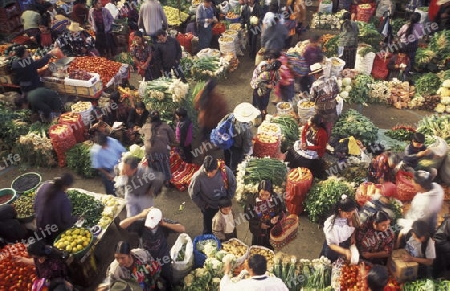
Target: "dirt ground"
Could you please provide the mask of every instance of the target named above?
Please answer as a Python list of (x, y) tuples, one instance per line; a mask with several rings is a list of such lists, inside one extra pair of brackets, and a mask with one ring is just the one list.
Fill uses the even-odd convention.
[[(164, 195), (157, 197), (154, 204), (161, 209), (166, 217), (178, 221), (184, 225), (188, 234), (193, 238), (202, 233), (202, 221), (200, 211), (191, 200), (186, 192), (179, 192), (175, 190), (170, 190)], [(307, 217), (304, 215), (300, 217), (298, 235), (296, 239), (282, 249), (284, 253), (296, 255), (301, 258), (316, 258), (319, 254), (324, 238), (321, 226), (308, 221)], [(252, 62), (246, 57), (241, 57), (238, 70), (229, 75), (228, 79), (219, 82), (219, 90), (227, 97), (230, 110), (243, 101), (251, 102), (251, 90), (249, 83), (253, 67)], [(414, 124), (427, 113), (418, 111), (404, 110), (398, 110), (394, 108), (381, 105), (371, 105), (362, 108), (354, 107), (370, 118), (380, 128), (389, 128), (399, 123), (408, 124)], [(113, 223), (101, 242), (96, 246), (95, 253), (98, 268), (97, 273), (91, 275), (97, 277), (94, 284), (84, 290), (92, 290), (104, 277), (106, 268), (113, 259), (113, 248), (117, 241), (125, 239), (131, 239), (133, 244), (137, 245), (137, 237), (130, 238), (126, 233), (118, 231)], [(6, 168), (0, 174), (0, 187), (9, 187), (13, 179), (24, 172), (35, 171), (40, 173), (45, 181), (70, 170), (65, 168), (43, 169), (29, 168), (24, 165)], [(100, 193), (104, 193), (102, 184), (99, 178), (93, 179), (83, 179), (77, 176), (74, 187)], [(248, 224), (245, 222), (238, 226), (238, 238), (250, 245), (251, 235), (248, 230)], [(276, 108), (270, 104), (269, 113), (276, 113)], [(236, 205), (235, 209), (238, 216), (242, 211), (241, 207)], [(184, 210), (180, 211), (178, 206), (185, 202)], [(137, 85), (137, 79), (133, 76), (132, 81), (133, 85)], [(170, 239), (173, 243), (176, 238), (174, 234)], [(221, 152), (215, 151), (211, 153), (217, 156)], [(124, 212), (120, 218), (124, 218)]]

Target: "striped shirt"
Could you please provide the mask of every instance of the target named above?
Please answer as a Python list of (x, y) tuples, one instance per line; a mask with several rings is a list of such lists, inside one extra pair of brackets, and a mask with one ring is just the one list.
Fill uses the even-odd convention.
[(139, 18), (138, 22), (139, 28), (144, 28), (146, 34), (150, 36), (153, 35), (164, 26), (167, 27), (167, 18), (159, 1), (153, 0), (149, 0), (143, 4), (140, 8), (139, 13)]

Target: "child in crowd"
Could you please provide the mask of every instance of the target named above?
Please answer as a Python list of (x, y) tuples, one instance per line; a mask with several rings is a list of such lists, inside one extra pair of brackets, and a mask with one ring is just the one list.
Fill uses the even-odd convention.
[(353, 217), (356, 207), (356, 202), (352, 199), (347, 197), (347, 195), (342, 195), (341, 199), (336, 204), (334, 214), (325, 221), (323, 230), (326, 238), (321, 252), (319, 256), (325, 256), (333, 262), (337, 260), (339, 257), (344, 256), (349, 262), (351, 258), (350, 246), (355, 240), (355, 228), (353, 225)]
[(175, 112), (175, 116), (177, 120), (176, 129), (175, 134), (177, 143), (179, 143), (180, 147), (180, 154), (183, 160), (187, 163), (192, 163), (193, 159), (192, 150), (193, 128), (192, 122), (188, 116), (187, 109), (180, 107)]
[(387, 182), (395, 182), (395, 170), (400, 161), (400, 157), (398, 155), (388, 151), (383, 153), (379, 155), (374, 158), (369, 166), (369, 171), (368, 175), (369, 181), (377, 184), (381, 184)]
[(232, 238), (237, 238), (237, 231), (236, 226), (234, 220), (234, 216), (232, 208), (232, 202), (229, 198), (224, 198), (219, 200), (219, 210), (213, 218), (212, 223), (212, 229), (213, 233), (221, 242), (226, 241)]
[(249, 200), (245, 208), (246, 217), (249, 221), (249, 231), (253, 234), (252, 245), (260, 245), (268, 248), (273, 249), (270, 243), (270, 231), (282, 218), (286, 212), (284, 203), (280, 197), (274, 192), (272, 182), (269, 180), (262, 180), (258, 187), (258, 193), (249, 197)]
[(405, 148), (405, 154), (403, 160), (405, 167), (408, 167), (414, 169), (412, 170), (416, 170), (420, 159), (427, 156), (431, 154), (431, 151), (424, 146), (425, 140), (425, 136), (421, 133), (415, 132), (413, 136), (411, 143)]
[[(432, 275), (432, 268), (433, 262), (436, 257), (435, 243), (434, 240), (430, 237), (429, 226), (427, 222), (418, 220), (412, 224), (412, 229), (404, 238), (406, 243), (405, 248), (409, 254), (404, 255), (403, 260), (406, 262), (416, 262), (419, 264), (418, 273), (418, 278), (430, 278)], [(399, 239), (400, 245), (402, 244), (403, 236), (401, 233), (398, 239)]]

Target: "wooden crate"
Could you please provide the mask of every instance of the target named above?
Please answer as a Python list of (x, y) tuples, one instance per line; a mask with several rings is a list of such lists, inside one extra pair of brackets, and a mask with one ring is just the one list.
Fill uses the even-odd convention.
[(69, 85), (65, 85), (65, 90), (66, 94), (84, 97), (91, 98), (96, 98), (100, 96), (102, 92), (103, 87), (101, 81), (94, 83), (93, 86), (89, 87), (73, 86)]
[(51, 78), (43, 78), (42, 80), (45, 87), (52, 90), (56, 91), (60, 93), (65, 93), (65, 88), (64, 81), (63, 79)]

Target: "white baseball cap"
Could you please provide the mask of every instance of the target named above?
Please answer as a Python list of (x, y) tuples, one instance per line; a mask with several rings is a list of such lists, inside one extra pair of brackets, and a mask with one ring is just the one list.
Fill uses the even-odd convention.
[(145, 226), (152, 229), (156, 227), (158, 225), (162, 218), (162, 214), (161, 210), (156, 208), (152, 208), (147, 215), (146, 221), (145, 222)]

